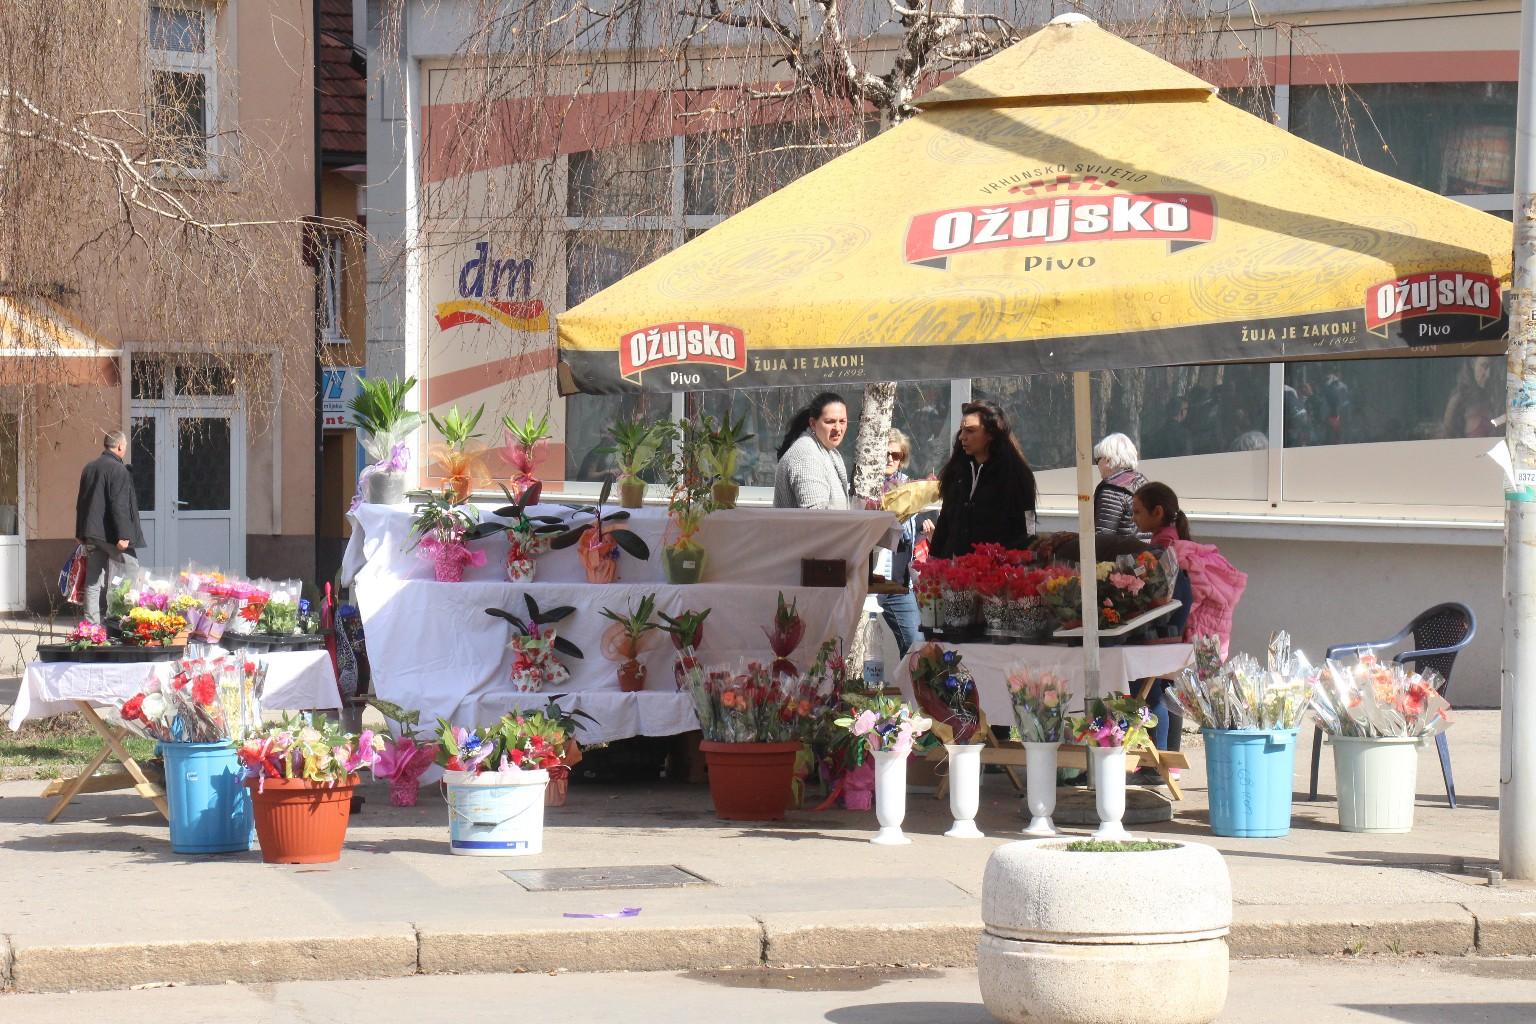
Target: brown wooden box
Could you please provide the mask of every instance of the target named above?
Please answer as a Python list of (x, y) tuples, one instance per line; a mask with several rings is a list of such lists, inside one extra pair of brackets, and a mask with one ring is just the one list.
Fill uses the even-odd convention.
[(841, 559), (802, 559), (801, 585), (807, 587), (818, 587), (841, 588), (846, 585), (848, 574), (846, 561)]

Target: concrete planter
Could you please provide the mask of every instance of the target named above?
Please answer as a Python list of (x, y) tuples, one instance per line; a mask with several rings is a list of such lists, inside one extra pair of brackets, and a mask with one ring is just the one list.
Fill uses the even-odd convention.
[(982, 909), (985, 931), (978, 950), (978, 977), (985, 1008), (1004, 1024), (1207, 1024), (1218, 1016), (1226, 1000), (1228, 964), (1227, 935), (1232, 916), (1230, 880), (1224, 863), (1215, 849), (1181, 842), (1170, 850), (1117, 853), (1070, 853), (1066, 838), (1011, 843), (993, 852), (985, 871)]

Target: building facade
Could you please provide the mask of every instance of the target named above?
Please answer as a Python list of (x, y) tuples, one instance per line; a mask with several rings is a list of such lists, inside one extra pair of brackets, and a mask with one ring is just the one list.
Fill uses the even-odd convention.
[[(468, 5), (412, 4), (388, 54), (378, 53), (369, 114), (369, 226), (400, 259), (370, 256), (370, 372), (416, 374), (423, 408), (487, 404), (488, 416), (550, 412), (558, 433), (544, 476), (579, 492), (606, 471), (603, 431), (616, 415), (732, 414), (745, 418), (759, 448), (740, 470), (746, 499), (770, 495), (774, 447), (789, 413), (809, 396), (794, 389), (667, 396), (557, 397), (551, 317), (724, 217), (727, 177), (752, 171), (711, 158), (720, 145), (686, 99), (623, 126), (603, 122), (603, 83), (572, 69), (569, 87), (552, 89), (568, 126), (555, 143), (504, 147), (502, 159), (466, 167), (445, 157), (440, 141), (476, 85), (461, 61)], [(1504, 379), (1497, 356), (1146, 369), (1096, 375), (1095, 428), (1137, 438), (1147, 476), (1171, 484), (1190, 513), (1196, 538), (1213, 542), (1250, 576), (1233, 635), (1236, 649), (1261, 650), (1271, 629), (1285, 628), (1316, 657), (1328, 644), (1388, 636), (1424, 608), (1448, 599), (1468, 602), (1480, 619), (1480, 633), (1458, 664), (1452, 700), (1482, 707), (1498, 703), (1500, 661), (1502, 490), (1500, 471), (1486, 453), (1500, 440)], [(1212, 76), (1228, 99), (1314, 143), (1436, 193), (1507, 218), (1512, 208), (1517, 6), (1509, 3), (1392, 5), (1318, 2), (1265, 5), (1270, 23), (1233, 30), (1218, 42), (1227, 58)], [(894, 424), (914, 438), (914, 473), (935, 472), (949, 451), (960, 404), (971, 397), (995, 399), (1009, 410), (1040, 480), (1042, 529), (1075, 529), (1070, 382), (1064, 375), (1020, 377), (997, 365), (970, 379), (901, 382)], [(558, 242), (528, 252), (458, 211), (433, 207), (444, 181), (457, 181), (459, 197), (489, 197), (526, 174), (544, 174), (541, 205), (522, 212), (550, 225)], [(790, 112), (749, 126), (773, 149), (806, 149), (804, 170), (829, 157)], [(772, 71), (722, 62), (701, 62), (699, 89), (721, 82), (774, 80)], [(592, 64), (645, 58), (630, 53), (593, 55)], [(532, 97), (510, 96), (508, 124)], [(748, 188), (782, 185), (767, 174)]]

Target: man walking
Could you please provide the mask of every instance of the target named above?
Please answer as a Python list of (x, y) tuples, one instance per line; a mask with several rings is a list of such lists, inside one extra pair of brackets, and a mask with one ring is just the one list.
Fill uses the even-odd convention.
[(141, 529), (137, 499), (130, 471), (123, 462), (128, 442), (124, 432), (114, 431), (105, 435), (102, 454), (82, 469), (77, 500), (76, 535), (78, 542), (87, 546), (85, 606), (85, 618), (95, 625), (102, 622), (106, 592), (113, 578), (137, 567), (136, 548), (145, 543)]

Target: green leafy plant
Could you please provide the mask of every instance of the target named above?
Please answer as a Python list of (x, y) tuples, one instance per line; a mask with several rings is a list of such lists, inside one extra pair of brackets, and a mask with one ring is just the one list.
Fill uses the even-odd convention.
[(615, 443), (605, 450), (615, 453), (619, 463), (621, 484), (641, 482), (643, 474), (655, 467), (661, 454), (668, 446), (676, 429), (670, 421), (647, 422), (638, 418), (626, 418), (615, 421), (607, 431)]
[[(543, 627), (553, 625), (575, 613), (576, 608), (572, 606), (559, 606), (545, 610), (541, 610), (532, 594), (525, 594), (525, 602), (528, 612), (527, 620), (512, 612), (498, 608), (484, 608), (486, 614), (506, 620), (525, 637), (538, 638), (547, 632)], [(585, 658), (581, 649), (564, 637), (556, 635), (551, 646), (558, 652), (578, 659)]]
[[(600, 539), (603, 535), (603, 523), (628, 521), (629, 512), (621, 511), (604, 514), (603, 509), (611, 496), (614, 481), (611, 475), (604, 479), (597, 505), (565, 505), (576, 515), (591, 516), (591, 521), (569, 526), (564, 532), (554, 537), (550, 544), (551, 549), (559, 550), (573, 546), (590, 530), (595, 529)], [(612, 538), (619, 548), (637, 559), (644, 560), (650, 558), (650, 549), (643, 539), (630, 530), (618, 530), (611, 533)]]
[(654, 620), (656, 594), (652, 593), (641, 598), (637, 609), (622, 614), (607, 608), (601, 610), (602, 616), (619, 624), (627, 638), (637, 645), (642, 641), (646, 634), (661, 627)]
[(440, 420), (434, 413), (428, 417), (451, 450), (462, 451), (469, 440), (481, 436), (475, 431), (485, 411), (483, 403), (467, 416), (461, 414), (456, 405)]
[(369, 435), (396, 435), (403, 434), (418, 427), (422, 421), (421, 414), (406, 409), (406, 398), (418, 381), (413, 375), (403, 381), (398, 378), (359, 378), (359, 391), (350, 404), (356, 426)]
[(1145, 840), (1113, 841), (1085, 839), (1066, 844), (1064, 848), (1067, 852), (1108, 853), (1139, 852), (1154, 852), (1175, 849), (1179, 844), (1169, 842)]
[(514, 443), (530, 449), (539, 442), (551, 436), (549, 425), (549, 417), (547, 413), (536, 421), (531, 413), (522, 423), (509, 414), (503, 417), (502, 424)]
[(474, 505), (455, 503), (452, 492), (444, 490), (440, 495), (436, 492), (425, 492), (425, 498), (414, 507), (408, 550), (416, 547), (428, 536), (432, 536), (438, 543), (447, 544), (476, 539), (475, 529), (479, 516)]
[(705, 453), (710, 447), (708, 425), (684, 419), (677, 422), (677, 445), (673, 458), (668, 465), (667, 481), (672, 492), (668, 507), (669, 513), (680, 534), (673, 547), (690, 543), (704, 516), (714, 509), (712, 494), (712, 482), (703, 465)]
[(680, 651), (690, 647), (696, 648), (701, 644), (703, 623), (710, 614), (711, 609), (706, 609), (702, 612), (686, 611), (674, 617), (663, 612), (658, 614), (663, 623), (657, 626), (671, 636), (674, 647)]
[(718, 423), (711, 418), (707, 420), (707, 430), (706, 443), (701, 452), (701, 456), (712, 474), (721, 482), (733, 484), (741, 447), (747, 442), (754, 439), (756, 435), (745, 432), (745, 418), (733, 421), (728, 410)]

